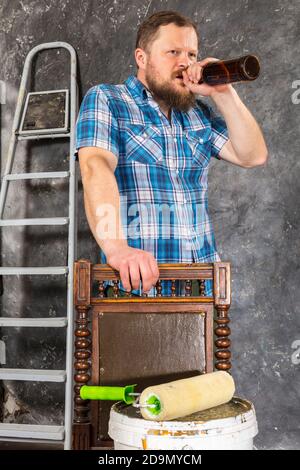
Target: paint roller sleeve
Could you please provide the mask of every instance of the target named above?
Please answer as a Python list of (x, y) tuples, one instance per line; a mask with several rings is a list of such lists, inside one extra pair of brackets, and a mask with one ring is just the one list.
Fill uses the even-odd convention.
[[(166, 421), (171, 420), (192, 414), (196, 412), (217, 406), (230, 401), (233, 396), (235, 389), (233, 378), (226, 372), (222, 371), (218, 371), (202, 375), (146, 388), (140, 396), (141, 412), (144, 419), (158, 421)], [(157, 407), (143, 407), (150, 404), (155, 404)]]

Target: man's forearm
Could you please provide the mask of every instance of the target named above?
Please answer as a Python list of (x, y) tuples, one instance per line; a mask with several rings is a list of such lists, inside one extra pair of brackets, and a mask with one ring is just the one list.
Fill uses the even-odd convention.
[(114, 175), (109, 168), (102, 165), (101, 170), (93, 172), (83, 178), (84, 198), (86, 214), (90, 228), (98, 244), (106, 256), (113, 251), (127, 245), (127, 241), (124, 237), (123, 230), (120, 218), (120, 198), (117, 183)]
[(233, 87), (229, 87), (228, 91), (221, 93), (214, 93), (211, 97), (224, 118), (226, 122), (228, 129), (230, 141), (234, 150), (241, 162), (249, 163), (250, 162), (259, 164), (267, 158), (267, 150), (263, 135), (256, 121), (250, 112), (241, 100)]

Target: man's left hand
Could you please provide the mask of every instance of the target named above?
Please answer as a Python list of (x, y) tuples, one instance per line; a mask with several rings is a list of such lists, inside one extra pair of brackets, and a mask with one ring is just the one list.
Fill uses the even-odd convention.
[(192, 93), (197, 94), (204, 96), (211, 96), (215, 93), (223, 93), (230, 90), (231, 85), (221, 85), (211, 86), (204, 83), (198, 84), (202, 77), (203, 68), (206, 64), (219, 61), (219, 59), (209, 57), (205, 59), (195, 63), (189, 66), (187, 70), (183, 71), (183, 81), (185, 85)]

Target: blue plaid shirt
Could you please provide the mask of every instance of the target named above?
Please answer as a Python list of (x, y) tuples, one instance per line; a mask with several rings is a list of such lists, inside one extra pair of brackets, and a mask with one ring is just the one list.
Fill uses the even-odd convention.
[[(218, 157), (221, 149), (228, 139), (228, 135), (225, 121), (214, 113), (210, 107), (197, 99), (195, 107), (186, 112), (182, 112), (172, 109), (170, 122), (164, 115), (148, 90), (135, 76), (131, 76), (121, 85), (101, 84), (90, 89), (85, 96), (81, 106), (76, 129), (76, 148), (94, 146), (109, 150), (119, 159), (115, 172), (121, 200), (121, 218), (124, 232), (129, 246), (145, 250), (152, 253), (159, 263), (183, 263), (219, 261), (213, 230), (209, 217), (207, 196), (208, 182), (208, 170), (211, 157)], [(211, 296), (211, 283), (207, 282), (206, 294)], [(163, 293), (169, 289), (169, 282), (165, 282)], [(101, 253), (102, 262), (106, 262), (105, 255)]]

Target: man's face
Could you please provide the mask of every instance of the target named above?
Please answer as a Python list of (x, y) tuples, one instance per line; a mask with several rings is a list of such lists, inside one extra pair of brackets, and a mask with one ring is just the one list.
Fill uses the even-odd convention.
[(169, 107), (174, 107), (183, 111), (186, 111), (195, 104), (195, 98), (188, 88), (184, 85), (182, 77), (182, 71), (197, 60), (198, 44), (197, 34), (192, 27), (179, 27), (174, 24), (165, 25), (160, 27), (158, 36), (149, 47), (145, 72), (145, 78), (149, 89), (158, 101), (162, 101)]

